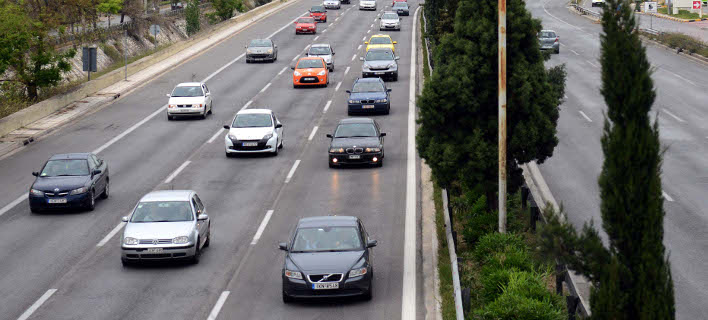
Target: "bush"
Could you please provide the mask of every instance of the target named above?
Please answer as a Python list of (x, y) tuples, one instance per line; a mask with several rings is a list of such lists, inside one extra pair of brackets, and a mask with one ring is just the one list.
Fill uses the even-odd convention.
[(473, 254), (476, 260), (483, 264), (493, 255), (499, 252), (504, 252), (511, 248), (517, 248), (523, 250), (527, 249), (521, 237), (514, 234), (503, 234), (495, 232), (486, 235), (479, 239), (479, 242), (476, 247)]
[(511, 246), (504, 248), (504, 251), (496, 252), (488, 256), (485, 261), (481, 261), (487, 267), (495, 269), (515, 269), (523, 271), (533, 271), (533, 262), (526, 248), (519, 248)]
[(110, 58), (112, 62), (118, 61), (122, 58), (120, 53), (115, 48), (111, 46), (106, 44), (101, 44), (101, 48), (105, 55)]
[(551, 300), (539, 300), (524, 296), (512, 291), (505, 290), (503, 294), (493, 302), (487, 305), (483, 308), (475, 311), (476, 319), (489, 320), (563, 320), (568, 317), (564, 312), (563, 308), (559, 308), (553, 304)]
[(690, 53), (696, 53), (708, 57), (708, 44), (704, 43), (698, 39), (692, 37), (684, 34), (678, 33), (664, 33), (656, 37), (657, 40), (663, 43), (672, 48), (681, 48), (686, 51)]
[(498, 216), (496, 212), (491, 212), (487, 211), (487, 201), (486, 196), (481, 196), (475, 201), (468, 205), (462, 203), (460, 206), (461, 211), (464, 212), (464, 218), (462, 235), (465, 241), (470, 244), (474, 244), (484, 235), (495, 231), (498, 224)]
[(189, 0), (185, 9), (186, 29), (187, 34), (190, 36), (196, 33), (200, 30), (200, 15), (199, 0)]

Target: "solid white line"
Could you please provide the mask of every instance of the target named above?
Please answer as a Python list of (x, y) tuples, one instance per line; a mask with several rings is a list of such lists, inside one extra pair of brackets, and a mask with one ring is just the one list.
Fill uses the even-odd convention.
[(49, 289), (33, 304), (17, 319), (20, 320), (25, 320), (27, 319), (45, 302), (58, 290), (56, 289)]
[(568, 49), (576, 55), (579, 55), (579, 53), (578, 53), (572, 49)]
[(288, 68), (287, 66), (282, 69), (281, 70), (278, 74), (279, 75), (280, 75), (285, 72)]
[(167, 184), (171, 182), (183, 169), (191, 163), (191, 161), (187, 160), (181, 165), (172, 173), (168, 176), (164, 182), (165, 183)]
[(341, 81), (340, 81), (335, 88), (335, 91), (338, 91), (342, 83)]
[(308, 141), (310, 141), (314, 138), (316, 131), (317, 133), (318, 127), (319, 126), (314, 126), (312, 131), (308, 138)]
[(289, 27), (298, 19), (303, 15), (308, 13), (309, 12), (305, 12), (299, 16), (295, 18), (273, 33), (266, 38), (269, 39), (271, 38), (281, 31), (288, 27)]
[(12, 202), (8, 204), (1, 209), (0, 210), (0, 216), (1, 216), (20, 203), (28, 198), (28, 193), (25, 193), (25, 194), (12, 201)]
[(252, 104), (252, 102), (254, 101), (250, 100), (239, 110), (243, 110), (245, 109)]
[(97, 244), (97, 247), (101, 247), (105, 245), (113, 236), (121, 230), (126, 223), (125, 222), (121, 222), (112, 230)]
[(406, 198), (405, 217), (403, 275), (402, 297), (401, 306), (401, 320), (416, 319), (416, 250), (417, 246), (416, 241), (416, 188), (417, 184), (416, 175), (416, 156), (415, 125), (416, 91), (416, 57), (417, 53), (416, 48), (416, 22), (420, 7), (418, 7), (414, 13), (412, 33), (412, 40), (411, 52), (409, 99), (407, 138), (407, 161)]
[(357, 50), (360, 50), (362, 46), (361, 43), (357, 48)]
[(301, 160), (297, 159), (299, 160), (296, 160), (291, 169), (286, 177), (285, 182), (285, 183), (289, 183), (289, 182), (292, 178)]
[(579, 113), (589, 122), (593, 122), (584, 112), (579, 110)]
[(665, 199), (670, 202), (674, 202), (674, 199), (667, 194), (667, 193), (662, 190), (662, 194)]
[(230, 291), (223, 291), (220, 296), (208, 317), (207, 320), (216, 320), (220, 311), (224, 304), (230, 293)]
[(233, 64), (245, 56), (245, 53), (243, 53), (225, 65), (218, 69), (214, 72), (202, 80), (202, 82), (206, 82)]
[(332, 100), (329, 100), (326, 104), (323, 110), (323, 113), (326, 113), (330, 106), (332, 102)]
[(265, 87), (260, 90), (260, 93), (262, 93), (267, 90), (267, 88), (271, 86), (271, 82), (269, 82)]
[(349, 72), (350, 68), (349, 65), (345, 70), (344, 75), (345, 75)]
[(257, 230), (256, 234), (255, 234), (251, 243), (251, 245), (256, 245), (261, 236), (271, 217), (273, 213), (273, 210), (268, 210), (259, 227)]
[(313, 40), (313, 41), (317, 41), (317, 40), (319, 37), (320, 36), (316, 36)]
[(559, 43), (559, 45), (565, 47), (566, 45), (562, 43)]
[(662, 109), (662, 111), (672, 117), (676, 120), (682, 123), (685, 123), (686, 121), (672, 113), (665, 109)]
[(589, 60), (586, 60), (586, 62), (587, 62), (591, 65), (597, 68), (600, 68), (598, 65)]
[(220, 133), (225, 129), (221, 128), (206, 142), (209, 144), (213, 142), (220, 134)]
[(157, 115), (163, 112), (168, 108), (166, 104), (139, 122), (135, 124), (117, 136), (110, 140), (106, 143), (96, 149), (91, 152), (97, 154), (104, 150), (130, 133)]
[(355, 54), (354, 54), (351, 60), (352, 61), (354, 61), (357, 55)]
[(553, 18), (567, 25), (582, 31), (586, 33), (583, 29), (579, 27), (569, 23), (555, 16), (548, 11), (545, 6), (545, 4), (544, 2), (542, 6), (544, 11), (544, 12)]

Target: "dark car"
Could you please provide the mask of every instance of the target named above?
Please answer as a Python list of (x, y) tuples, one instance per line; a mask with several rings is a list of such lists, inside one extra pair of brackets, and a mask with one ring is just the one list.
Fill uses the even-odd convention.
[(387, 133), (381, 133), (378, 123), (372, 119), (366, 118), (352, 118), (340, 120), (334, 134), (327, 134), (327, 137), (331, 139), (328, 155), (329, 168), (334, 168), (346, 164), (368, 164), (375, 165), (379, 167), (383, 166), (384, 150), (384, 138)]
[(349, 216), (320, 216), (301, 219), (291, 237), (289, 243), (279, 243), (279, 249), (286, 251), (285, 260), (282, 271), (282, 295), (284, 303), (292, 302), (295, 298), (344, 297), (360, 296), (367, 300), (372, 298), (373, 267), (371, 263), (371, 248), (377, 245), (377, 241), (370, 239), (360, 219)]
[(407, 2), (398, 2), (394, 1), (393, 5), (391, 10), (395, 12), (400, 16), (409, 16), (409, 7)]
[(95, 201), (96, 197), (108, 198), (109, 192), (109, 174), (107, 164), (92, 153), (73, 153), (55, 155), (50, 158), (39, 172), (32, 172), (37, 177), (29, 192), (29, 203), (32, 213), (50, 209), (83, 208), (92, 211), (95, 207)]
[(372, 48), (366, 52), (365, 56), (359, 59), (363, 61), (362, 68), (362, 77), (377, 77), (386, 78), (394, 81), (398, 81), (398, 63), (399, 57), (395, 56), (392, 50), (388, 48)]
[(249, 63), (259, 61), (265, 61), (276, 62), (278, 55), (278, 47), (274, 44), (272, 40), (268, 39), (253, 39), (246, 48), (246, 62)]
[(380, 113), (389, 114), (390, 110), (390, 95), (391, 89), (386, 88), (384, 81), (380, 78), (357, 78), (354, 83), (352, 90), (348, 90), (345, 92), (349, 93), (348, 106), (348, 114), (351, 115), (357, 113)]

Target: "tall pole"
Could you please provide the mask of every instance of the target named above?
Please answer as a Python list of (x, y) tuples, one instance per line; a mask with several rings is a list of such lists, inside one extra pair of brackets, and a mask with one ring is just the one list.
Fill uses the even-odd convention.
[(127, 81), (127, 41), (126, 43), (127, 37), (127, 26), (124, 25), (124, 36), (123, 43), (124, 59), (125, 69), (124, 67), (125, 81)]
[(498, 198), (499, 212), (499, 233), (506, 233), (506, 186), (507, 180), (506, 163), (507, 159), (506, 152), (506, 109), (507, 105), (506, 92), (506, 0), (498, 0), (498, 126), (499, 168)]

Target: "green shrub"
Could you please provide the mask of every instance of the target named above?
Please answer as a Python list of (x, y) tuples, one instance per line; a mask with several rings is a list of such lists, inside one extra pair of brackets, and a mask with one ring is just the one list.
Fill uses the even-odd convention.
[(477, 197), (477, 200), (468, 205), (460, 205), (460, 211), (462, 211), (464, 215), (462, 235), (465, 241), (470, 244), (474, 244), (484, 235), (495, 231), (498, 223), (498, 217), (496, 212), (491, 212), (487, 211), (487, 201), (486, 196)]
[(503, 293), (503, 289), (508, 283), (512, 273), (519, 272), (517, 269), (501, 269), (485, 267), (482, 270), (480, 281), (482, 285), (482, 289), (480, 294), (484, 303), (488, 303), (492, 302), (496, 299)]
[(708, 57), (708, 44), (704, 43), (698, 39), (691, 37), (691, 36), (679, 33), (663, 33), (657, 37), (657, 40), (663, 43), (672, 48), (681, 48), (686, 51), (690, 53), (697, 53)]
[(110, 58), (113, 62), (121, 60), (122, 57), (120, 53), (113, 47), (109, 45), (103, 44), (101, 44), (101, 48), (106, 56)]
[(473, 254), (476, 260), (484, 264), (489, 258), (491, 256), (499, 252), (507, 251), (508, 248), (517, 248), (522, 250), (526, 250), (526, 246), (520, 236), (518, 235), (508, 233), (504, 234), (493, 232), (495, 233), (490, 233), (480, 238), (478, 243), (476, 246)]
[(488, 256), (486, 260), (482, 261), (486, 267), (498, 269), (515, 269), (523, 271), (533, 271), (533, 262), (526, 248), (506, 247), (503, 251), (494, 253)]
[(524, 296), (512, 291), (506, 291), (493, 302), (488, 304), (483, 308), (474, 311), (476, 319), (485, 320), (562, 320), (568, 318), (563, 309), (556, 306), (549, 300), (539, 300)]

